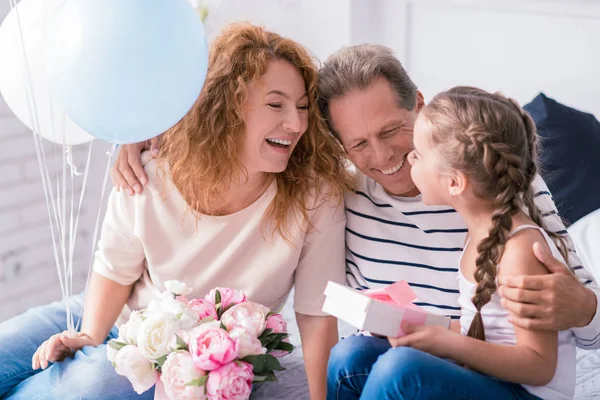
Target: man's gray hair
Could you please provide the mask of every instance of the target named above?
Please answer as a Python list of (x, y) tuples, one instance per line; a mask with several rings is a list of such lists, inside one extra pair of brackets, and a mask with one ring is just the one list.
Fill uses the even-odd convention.
[(329, 104), (332, 99), (339, 98), (351, 91), (365, 89), (374, 82), (377, 78), (382, 77), (388, 81), (397, 94), (400, 107), (411, 110), (415, 107), (417, 96), (417, 87), (408, 75), (401, 63), (396, 57), (391, 49), (383, 45), (363, 44), (343, 48), (328, 57), (319, 72), (319, 107), (329, 126), (332, 133), (337, 136), (331, 126), (329, 108)]

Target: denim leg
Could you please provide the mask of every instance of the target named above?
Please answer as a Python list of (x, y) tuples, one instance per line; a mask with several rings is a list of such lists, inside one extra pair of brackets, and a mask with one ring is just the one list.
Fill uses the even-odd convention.
[(124, 377), (117, 374), (106, 356), (106, 344), (96, 347), (87, 346), (75, 354), (74, 358), (69, 358), (62, 362), (54, 364), (45, 370), (36, 374), (22, 382), (7, 394), (6, 400), (94, 400), (98, 399), (115, 400), (132, 400), (136, 399), (149, 400), (154, 400), (154, 388), (140, 395), (134, 391), (130, 382)]
[(327, 400), (344, 400), (359, 399), (361, 393), (366, 382), (372, 367), (380, 355), (390, 349), (390, 345), (387, 339), (378, 338), (369, 336), (358, 335), (354, 335), (347, 338), (343, 339), (332, 349), (328, 365), (327, 380)]
[[(13, 387), (36, 373), (31, 366), (32, 356), (41, 344), (50, 337), (67, 329), (65, 305), (61, 300), (44, 306), (33, 308), (22, 314), (0, 323), (0, 366), (0, 398)], [(80, 317), (83, 295), (74, 295), (69, 300), (75, 321)]]
[(528, 400), (537, 398), (525, 390), (521, 385), (505, 382), (463, 367), (452, 362), (412, 348), (404, 347), (397, 347), (389, 350), (378, 359), (372, 369), (360, 399), (378, 400), (395, 399), (422, 399), (475, 400), (479, 399), (494, 400)]

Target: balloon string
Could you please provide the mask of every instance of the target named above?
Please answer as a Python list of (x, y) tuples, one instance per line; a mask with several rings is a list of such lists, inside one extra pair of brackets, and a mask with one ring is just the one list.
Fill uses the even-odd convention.
[[(21, 63), (26, 76), (25, 86), (27, 97), (27, 103), (29, 114), (33, 127), (32, 131), (37, 158), (44, 191), (49, 218), (55, 263), (57, 270), (63, 298), (68, 309), (65, 284), (61, 272), (61, 266), (58, 255), (57, 240), (57, 234), (60, 239), (60, 232), (56, 232), (52, 216), (56, 225), (56, 229), (60, 230), (60, 225), (58, 219), (58, 209), (54, 200), (54, 196), (50, 179), (42, 141), (40, 136), (35, 132), (39, 132), (39, 123), (35, 98), (33, 94), (31, 75), (27, 57), (19, 11), (16, 0), (11, 0), (11, 11), (14, 9), (16, 17), (17, 28), (21, 51)], [(63, 241), (60, 246), (64, 246)]]
[[(119, 145), (117, 144), (113, 144), (111, 150), (106, 153), (108, 157), (107, 164), (103, 181), (100, 199), (100, 204), (99, 208), (93, 233), (92, 248), (88, 270), (87, 275), (86, 283), (84, 293), (87, 293), (87, 289), (90, 281), (94, 258), (95, 254), (96, 244), (98, 234), (100, 219), (102, 212), (102, 207), (104, 200), (111, 164), (112, 158), (115, 152)], [(78, 320), (76, 327), (76, 331), (79, 330), (79, 326), (83, 315), (84, 305), (83, 303), (81, 313)]]

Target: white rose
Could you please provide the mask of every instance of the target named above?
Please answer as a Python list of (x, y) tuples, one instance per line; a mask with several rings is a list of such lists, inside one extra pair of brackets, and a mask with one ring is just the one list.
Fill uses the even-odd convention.
[(164, 292), (159, 303), (155, 305), (157, 312), (168, 312), (179, 318), (180, 328), (186, 330), (191, 329), (197, 325), (199, 321), (199, 317), (197, 313), (189, 307), (188, 302), (173, 298), (169, 292)]
[[(113, 364), (115, 364), (116, 357), (119, 350), (117, 350), (109, 345), (107, 343), (106, 347), (107, 355), (107, 359)], [(123, 339), (119, 338), (117, 340), (121, 341)]]
[(179, 315), (178, 313), (180, 329), (184, 330), (188, 330), (193, 328), (198, 325), (199, 319), (197, 313), (191, 309), (184, 307), (183, 306), (181, 312)]
[(175, 296), (184, 296), (190, 293), (191, 293), (192, 289), (187, 287), (188, 286), (184, 283), (176, 280), (165, 281), (165, 286), (168, 291), (169, 292)]
[(144, 313), (139, 311), (133, 311), (130, 316), (128, 322), (122, 325), (119, 329), (119, 337), (123, 339), (119, 340), (128, 344), (137, 344), (137, 337), (141, 326), (144, 321), (145, 317)]
[(154, 361), (163, 356), (168, 354), (171, 350), (170, 346), (176, 333), (179, 333), (179, 322), (176, 316), (170, 313), (162, 312), (148, 317), (142, 324), (138, 333), (137, 340), (137, 345), (140, 349), (141, 353), (148, 359)]
[(249, 355), (254, 355), (265, 354), (268, 350), (264, 347), (263, 347), (259, 339), (253, 334), (249, 332), (242, 328), (235, 328), (229, 332), (229, 335), (234, 341), (238, 343), (239, 351), (239, 358), (243, 358)]
[(153, 364), (143, 356), (138, 347), (131, 345), (127, 345), (118, 351), (114, 362), (115, 364), (115, 370), (118, 374), (126, 377), (132, 384), (134, 390), (139, 394), (143, 393), (152, 387), (157, 382), (158, 374), (154, 368)]

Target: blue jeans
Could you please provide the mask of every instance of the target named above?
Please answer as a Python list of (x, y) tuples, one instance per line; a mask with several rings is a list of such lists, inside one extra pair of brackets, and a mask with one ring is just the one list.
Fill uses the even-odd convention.
[[(51, 336), (67, 329), (65, 307), (63, 302), (56, 302), (51, 304), (31, 309), (24, 313), (0, 324), (0, 398), (15, 400), (55, 399), (59, 400), (102, 399), (116, 399), (120, 400), (139, 399), (154, 399), (154, 392), (153, 388), (141, 395), (136, 394), (128, 380), (115, 372), (111, 363), (106, 358), (106, 344), (95, 347), (85, 347), (76, 353), (73, 357), (51, 365), (45, 370), (32, 370), (32, 356), (40, 345)], [(76, 323), (82, 312), (83, 295), (76, 295), (69, 299)], [(118, 329), (114, 326), (107, 340), (118, 336)]]
[(437, 399), (454, 400), (479, 399), (526, 400), (538, 398), (528, 392), (520, 385), (502, 381), (458, 365), (452, 362), (412, 348), (404, 347), (392, 348), (386, 339), (367, 336), (354, 335), (340, 341), (332, 350), (329, 361), (327, 383), (327, 400), (371, 399), (375, 400), (396, 399)]

